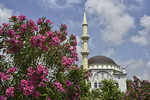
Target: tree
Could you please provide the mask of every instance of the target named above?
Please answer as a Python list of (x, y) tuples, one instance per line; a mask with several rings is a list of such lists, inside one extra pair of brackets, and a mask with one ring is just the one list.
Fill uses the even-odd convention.
[(129, 88), (128, 89), (123, 97), (124, 100), (130, 100), (128, 99), (137, 100), (149, 100), (150, 96), (150, 82), (146, 80), (142, 80), (142, 81), (138, 78), (135, 76), (133, 77), (134, 79), (135, 80), (128, 83)]
[(110, 80), (105, 79), (101, 81), (103, 82), (100, 83), (102, 83), (100, 87), (100, 89), (102, 97), (103, 100), (121, 100), (121, 96), (122, 98), (121, 94), (122, 95), (120, 90), (118, 90), (118, 88), (115, 83), (117, 83), (113, 80), (109, 79)]
[(50, 100), (50, 99), (55, 100), (65, 99), (72, 100), (79, 99), (81, 95), (86, 95), (85, 90), (89, 89), (85, 87), (80, 87), (86, 84), (85, 79), (88, 79), (88, 71), (85, 70), (79, 67), (76, 63), (78, 60), (76, 49), (77, 44), (75, 35), (71, 34), (71, 35), (67, 40), (67, 27), (65, 24), (61, 24), (58, 30), (53, 30), (53, 22), (45, 17), (39, 18), (36, 25), (32, 19), (28, 19), (23, 15), (19, 16), (12, 16), (10, 19), (10, 23), (3, 23), (3, 25), (0, 29), (0, 50), (4, 53), (0, 57), (0, 100), (12, 99), (13, 100), (17, 99), (30, 100), (39, 99), (39, 100), (43, 99)]

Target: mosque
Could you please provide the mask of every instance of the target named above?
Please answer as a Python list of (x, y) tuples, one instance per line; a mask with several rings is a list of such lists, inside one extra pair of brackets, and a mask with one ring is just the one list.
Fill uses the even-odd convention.
[(86, 13), (84, 11), (83, 24), (82, 23), (83, 30), (83, 34), (81, 35), (82, 43), (82, 49), (81, 53), (82, 57), (82, 65), (84, 69), (91, 70), (92, 75), (90, 76), (89, 80), (89, 84), (92, 90), (93, 89), (100, 88), (101, 81), (104, 79), (111, 79), (116, 81), (116, 84), (121, 91), (124, 92), (125, 92), (127, 88), (126, 81), (126, 76), (127, 74), (125, 70), (125, 67), (122, 68), (122, 70), (120, 70), (120, 66), (115, 63), (112, 59), (105, 56), (100, 56), (102, 55), (95, 56), (88, 59), (88, 56), (90, 53), (88, 49), (88, 40), (90, 37), (87, 32), (88, 29), (87, 28), (88, 26), (86, 17)]

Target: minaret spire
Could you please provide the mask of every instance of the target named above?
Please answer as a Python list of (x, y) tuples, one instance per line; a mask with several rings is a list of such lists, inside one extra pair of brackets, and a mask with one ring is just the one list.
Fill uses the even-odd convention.
[(82, 60), (83, 68), (88, 70), (88, 54), (90, 53), (88, 49), (88, 43), (89, 35), (87, 33), (87, 25), (88, 27), (86, 16), (86, 12), (84, 11), (83, 23), (82, 24), (83, 30), (83, 34), (81, 35), (82, 43), (82, 52), (81, 50)]
[(83, 23), (82, 25), (86, 24), (87, 26), (88, 24), (87, 23), (86, 14), (85, 9), (84, 12)]

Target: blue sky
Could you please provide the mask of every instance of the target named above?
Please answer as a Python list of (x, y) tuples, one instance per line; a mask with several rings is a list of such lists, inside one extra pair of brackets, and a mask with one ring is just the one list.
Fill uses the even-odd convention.
[[(9, 17), (12, 15), (18, 15), (22, 14), (27, 16), (28, 19), (32, 19), (36, 21), (39, 17), (45, 16), (54, 22), (55, 29), (61, 24), (67, 24), (69, 34), (73, 33), (77, 35), (78, 45), (78, 53), (81, 49), (81, 41), (80, 37), (82, 33), (82, 24), (84, 8), (86, 10), (88, 25), (88, 33), (90, 36), (89, 43), (89, 47), (90, 53), (89, 58), (98, 55), (102, 55), (107, 56), (113, 59), (116, 63), (122, 67), (125, 66), (126, 68), (126, 72), (128, 73), (127, 78), (130, 79), (134, 76), (137, 76), (142, 79), (150, 80), (150, 41), (150, 0), (0, 0), (0, 26), (3, 22), (7, 22)], [(80, 60), (82, 55), (79, 55)]]

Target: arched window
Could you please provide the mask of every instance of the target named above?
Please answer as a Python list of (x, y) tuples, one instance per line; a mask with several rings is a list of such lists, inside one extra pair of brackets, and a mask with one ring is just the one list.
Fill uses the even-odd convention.
[(97, 88), (97, 82), (94, 82), (94, 88)]

